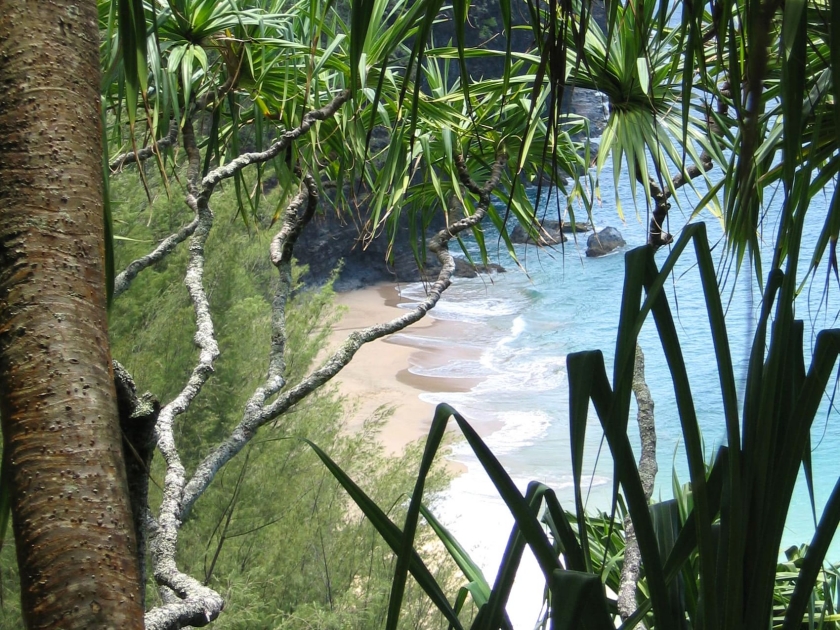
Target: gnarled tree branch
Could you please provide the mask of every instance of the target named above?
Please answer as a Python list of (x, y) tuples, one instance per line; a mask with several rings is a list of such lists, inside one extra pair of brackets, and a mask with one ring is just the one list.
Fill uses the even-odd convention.
[[(208, 487), (218, 470), (234, 457), (253, 437), (260, 427), (278, 417), (335, 376), (364, 344), (401, 330), (423, 318), (438, 302), (443, 292), (450, 286), (455, 264), (448, 247), (449, 241), (460, 233), (480, 223), (489, 208), (491, 191), (497, 186), (506, 162), (506, 156), (501, 154), (493, 165), (490, 177), (482, 188), (471, 179), (463, 158), (458, 156), (457, 165), (459, 176), (465, 187), (480, 198), (474, 212), (439, 232), (430, 240), (429, 248), (443, 265), (436, 280), (430, 287), (426, 299), (405, 314), (388, 322), (371, 326), (351, 334), (320, 368), (270, 402), (267, 400), (280, 389), (278, 375), (269, 378), (263, 386), (257, 389), (248, 402), (242, 419), (231, 435), (201, 462), (185, 489), (180, 518), (185, 518), (194, 503)], [(272, 244), (272, 251), (281, 254), (284, 246), (276, 242)], [(285, 260), (280, 254), (277, 260)]]
[(150, 538), (151, 555), (155, 561), (155, 577), (158, 582), (168, 588), (177, 597), (168, 597), (166, 603), (145, 613), (145, 630), (168, 630), (189, 627), (204, 627), (217, 618), (224, 606), (224, 600), (220, 595), (197, 580), (179, 571), (176, 564), (174, 551), (177, 544), (177, 528), (161, 529), (157, 521), (149, 517), (147, 521), (147, 527)]
[[(159, 246), (161, 257), (177, 244), (176, 239), (185, 231), (191, 231), (190, 252), (185, 280), (195, 312), (196, 320), (195, 342), (200, 351), (198, 361), (181, 393), (161, 410), (156, 431), (159, 449), (166, 463), (163, 496), (157, 520), (148, 515), (147, 526), (150, 533), (149, 544), (156, 582), (161, 586), (165, 604), (146, 613), (146, 629), (167, 630), (190, 626), (205, 626), (219, 616), (225, 602), (220, 595), (178, 569), (175, 559), (179, 530), (192, 503), (209, 484), (212, 476), (193, 499), (185, 490), (187, 486), (186, 472), (180, 458), (174, 438), (173, 423), (176, 416), (186, 411), (212, 373), (214, 362), (219, 354), (205, 289), (203, 285), (204, 247), (213, 222), (209, 201), (216, 185), (250, 164), (266, 162), (282, 151), (319, 121), (332, 117), (350, 97), (350, 91), (344, 91), (324, 107), (306, 114), (300, 126), (286, 133), (266, 151), (259, 153), (247, 153), (200, 178), (200, 154), (195, 140), (191, 118), (187, 119), (183, 129), (183, 140), (188, 163), (186, 204), (196, 213), (195, 228), (191, 224)], [(317, 195), (314, 179), (307, 175), (304, 179), (307, 210), (298, 216), (298, 207), (293, 207), (284, 221), (287, 234), (286, 239), (291, 245), (314, 211)], [(273, 339), (274, 368), (270, 366), (267, 396), (274, 395), (283, 385), (282, 349), (276, 347)], [(291, 272), (289, 267), (287, 283), (281, 282), (283, 308), (291, 290)], [(282, 255), (287, 246), (279, 245), (281, 263), (288, 266), (291, 262)], [(137, 262), (137, 271), (150, 265), (153, 261)]]
[[(162, 259), (193, 234), (198, 224), (197, 216), (193, 221), (165, 239), (151, 252), (133, 261), (121, 272), (115, 277), (113, 298), (115, 299), (125, 292), (139, 273)], [(171, 120), (167, 136), (136, 152), (128, 152), (120, 155), (109, 163), (111, 170), (116, 171), (129, 164), (142, 162), (154, 155), (156, 151), (173, 146), (177, 141), (179, 125), (177, 120)]]
[(280, 280), (272, 306), (272, 332), (268, 374), (266, 384), (271, 396), (285, 386), (286, 307), (293, 288), (291, 263), (294, 246), (300, 234), (314, 215), (318, 201), (318, 192), (315, 179), (308, 174), (303, 177), (303, 185), (301, 191), (292, 201), (287, 208), (281, 228), (270, 244), (269, 253), (272, 264), (278, 269)]
[[(664, 228), (671, 205), (669, 201), (673, 193), (687, 183), (713, 168), (713, 160), (711, 154), (703, 148), (699, 156), (700, 164), (691, 164), (681, 172), (670, 178), (671, 186), (660, 186), (652, 177), (648, 183), (650, 193), (654, 206), (649, 226), (648, 237), (648, 243), (657, 248), (672, 242), (674, 238)], [(722, 131), (714, 118), (708, 112), (708, 134), (710, 138), (720, 136)], [(722, 101), (718, 101), (718, 114), (726, 113), (726, 104)], [(642, 184), (641, 173), (637, 170), (637, 178)]]
[(109, 166), (112, 171), (117, 171), (127, 165), (134, 163), (142, 162), (148, 159), (161, 149), (165, 149), (175, 145), (177, 138), (179, 127), (177, 120), (171, 120), (167, 135), (156, 142), (153, 140), (152, 144), (135, 151), (127, 152), (119, 155), (110, 162)]
[(158, 447), (166, 463), (162, 500), (157, 521), (150, 537), (150, 551), (152, 555), (155, 579), (159, 584), (172, 590), (183, 600), (151, 611), (146, 615), (146, 628), (182, 628), (186, 619), (190, 625), (205, 625), (217, 617), (223, 607), (223, 600), (219, 595), (177, 569), (175, 559), (178, 531), (182, 523), (178, 516), (186, 475), (174, 438), (173, 425), (175, 417), (186, 411), (212, 373), (215, 360), (219, 352), (203, 280), (205, 255), (204, 247), (213, 223), (213, 216), (208, 204), (208, 199), (199, 193), (200, 154), (196, 145), (191, 120), (187, 118), (183, 133), (185, 149), (188, 157), (188, 186), (187, 203), (196, 213), (198, 223), (190, 242), (188, 263), (184, 281), (194, 308), (196, 320), (195, 342), (200, 351), (198, 360), (186, 384), (177, 397), (161, 409), (156, 428), (156, 435)]
[(162, 241), (152, 252), (133, 261), (121, 272), (115, 277), (113, 298), (116, 298), (126, 291), (139, 273), (162, 259), (174, 250), (177, 245), (189, 238), (195, 231), (199, 223), (197, 216), (191, 222)]
[(156, 520), (146, 513), (150, 552), (155, 573), (165, 604), (146, 613), (146, 626), (158, 630), (170, 630), (188, 625), (203, 626), (215, 619), (224, 607), (224, 601), (218, 594), (178, 569), (175, 559), (179, 530), (195, 502), (209, 486), (218, 470), (240, 451), (264, 424), (277, 418), (338, 373), (364, 344), (402, 329), (422, 318), (438, 301), (451, 282), (455, 261), (447, 248), (449, 240), (480, 222), (487, 212), (492, 191), (499, 181), (506, 162), (504, 154), (499, 156), (485, 185), (481, 187), (472, 180), (463, 159), (458, 158), (457, 167), (462, 184), (479, 198), (475, 212), (433, 236), (429, 248), (441, 262), (442, 268), (426, 299), (409, 312), (385, 324), (373, 326), (352, 334), (322, 367), (285, 392), (285, 327), (286, 307), (292, 291), (291, 260), (297, 238), (313, 215), (318, 201), (316, 181), (312, 174), (302, 174), (302, 188), (287, 209), (280, 230), (269, 246), (272, 263), (278, 268), (280, 279), (273, 304), (271, 350), (266, 380), (253, 394), (246, 405), (242, 419), (231, 435), (201, 462), (192, 477), (188, 480), (175, 443), (173, 425), (175, 417), (186, 410), (212, 373), (214, 362), (219, 353), (203, 283), (204, 247), (213, 219), (208, 203), (217, 184), (251, 164), (265, 162), (279, 154), (317, 122), (334, 116), (351, 95), (345, 90), (324, 107), (306, 114), (299, 127), (287, 132), (266, 151), (244, 154), (200, 178), (200, 157), (189, 118), (183, 129), (183, 141), (188, 160), (187, 203), (196, 214), (195, 227), (188, 226), (165, 241), (148, 257), (150, 261), (135, 261), (138, 271), (152, 263), (156, 251), (176, 246), (176, 237), (186, 230), (191, 230), (189, 262), (185, 279), (195, 311), (196, 329), (195, 339), (200, 351), (198, 360), (189, 379), (179, 395), (161, 409), (156, 430), (159, 448), (166, 463), (162, 503)]
[[(202, 182), (193, 181), (195, 204), (202, 197), (207, 203), (216, 185), (251, 164), (266, 162), (282, 152), (296, 139), (310, 130), (315, 122), (325, 120), (335, 115), (340, 107), (348, 100), (351, 94), (349, 90), (343, 92), (322, 108), (308, 112), (304, 117), (300, 126), (287, 132), (265, 151), (257, 153), (246, 153), (222, 167), (216, 169), (205, 176)], [(170, 253), (182, 242), (193, 234), (198, 224), (198, 216), (193, 221), (165, 239), (150, 253), (131, 262), (115, 279), (113, 297), (117, 298), (129, 288), (131, 283), (138, 274), (150, 266), (161, 260)], [(155, 147), (166, 148), (176, 143), (179, 127), (177, 121), (172, 120), (170, 127), (169, 134), (155, 144), (144, 148), (135, 153), (131, 152), (120, 155), (111, 162), (110, 168), (115, 171), (126, 165), (147, 159), (153, 155)]]
[(671, 188), (677, 190), (691, 180), (712, 169), (713, 165), (712, 158), (708, 151), (703, 150), (700, 155), (702, 169), (692, 163), (683, 173), (679, 173), (671, 178), (671, 187), (661, 188), (652, 178), (648, 183), (654, 206), (649, 225), (648, 242), (656, 248), (669, 244), (673, 241), (673, 236), (663, 229), (671, 206), (669, 201), (672, 195)]
[(209, 195), (217, 184), (223, 180), (231, 177), (237, 172), (254, 163), (262, 163), (274, 158), (286, 149), (295, 140), (309, 131), (316, 122), (326, 120), (333, 117), (344, 103), (350, 99), (351, 91), (345, 90), (333, 99), (330, 103), (319, 109), (311, 111), (305, 114), (300, 125), (292, 130), (287, 131), (265, 151), (248, 153), (243, 154), (224, 165), (208, 173), (201, 182), (203, 192)]

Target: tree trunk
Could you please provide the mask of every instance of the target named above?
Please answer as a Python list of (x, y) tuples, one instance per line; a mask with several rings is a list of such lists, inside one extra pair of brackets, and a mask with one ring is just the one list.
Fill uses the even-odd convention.
[[(654, 489), (655, 479), (658, 469), (656, 458), (656, 439), (654, 408), (654, 403), (645, 379), (645, 359), (641, 348), (637, 342), (632, 387), (637, 403), (637, 421), (639, 428), (641, 448), (638, 470), (646, 500), (650, 501)], [(636, 593), (641, 571), (641, 555), (633, 523), (628, 514), (624, 521), (625, 539), (624, 562), (621, 573), (617, 604), (619, 615), (624, 622), (637, 610)]]
[(107, 331), (103, 254), (104, 250), (97, 7), (95, 1), (0, 0), (0, 291), (0, 414), (12, 493), (12, 516), (21, 578), (23, 615), (28, 628), (143, 628), (143, 619), (132, 521), (128, 500)]

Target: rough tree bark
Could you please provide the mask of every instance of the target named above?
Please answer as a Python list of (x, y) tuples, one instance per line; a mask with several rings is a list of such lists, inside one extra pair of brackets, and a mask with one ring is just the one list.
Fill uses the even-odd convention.
[(12, 515), (21, 577), (23, 614), (28, 628), (143, 628), (143, 620), (135, 541), (126, 483), (107, 330), (103, 257), (102, 152), (100, 121), (98, 19), (95, 1), (0, 0), (0, 191), (0, 412), (12, 494)]
[[(146, 535), (145, 520), (148, 509), (148, 490), (150, 475), (150, 468), (155, 449), (154, 430), (160, 410), (160, 404), (151, 393), (147, 392), (141, 396), (137, 395), (134, 380), (120, 363), (113, 361), (120, 427), (122, 435), (123, 457), (126, 468), (129, 496), (137, 545), (137, 560), (140, 584), (146, 585)], [(145, 589), (141, 587), (141, 605), (145, 609)]]
[[(639, 473), (646, 499), (650, 500), (654, 487), (655, 478), (658, 470), (656, 459), (656, 437), (654, 417), (654, 403), (645, 380), (644, 356), (641, 348), (637, 343), (632, 387), (637, 403), (638, 410), (637, 415), (641, 444), (641, 452), (639, 462)], [(626, 620), (636, 611), (636, 590), (641, 570), (641, 557), (632, 521), (627, 516), (624, 523), (625, 537), (624, 562), (621, 573), (617, 605), (621, 619)]]

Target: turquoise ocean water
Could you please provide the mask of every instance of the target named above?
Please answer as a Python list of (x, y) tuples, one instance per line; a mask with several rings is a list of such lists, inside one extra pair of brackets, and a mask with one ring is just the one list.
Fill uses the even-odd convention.
[[(553, 486), (564, 505), (572, 506), (568, 427), (568, 390), (564, 359), (569, 352), (602, 349), (610, 377), (624, 273), (624, 255), (620, 252), (601, 258), (585, 258), (585, 234), (553, 251), (517, 246), (517, 253), (527, 272), (520, 271), (490, 237), (491, 259), (504, 265), (509, 272), (476, 279), (457, 279), (431, 316), (460, 323), (458, 336), (423, 340), (423, 346), (445, 345), (449, 349), (461, 347), (465, 351), (443, 365), (413, 365), (410, 371), (427, 376), (483, 378), (471, 391), (459, 393), (426, 393), (420, 397), (432, 403), (447, 401), (473, 422), (522, 490), (531, 479)], [(709, 460), (725, 438), (719, 383), (703, 299), (692, 250), (685, 253), (668, 287), (669, 302), (675, 315)], [(492, 581), (513, 521), (466, 444), (456, 443), (453, 457), (467, 466), (467, 472), (456, 479), (438, 509), (443, 520), (474, 555)], [(645, 327), (639, 339), (646, 356), (646, 378), (655, 402), (659, 473), (654, 497), (670, 499), (673, 472), (685, 483), (688, 478), (672, 384), (652, 320)], [(747, 352), (752, 339), (760, 297), (750, 270), (735, 274), (724, 257), (720, 225), (712, 215), (703, 215), (719, 270), (732, 354), (740, 389), (746, 378)], [(819, 511), (840, 475), (840, 421), (826, 399), (812, 430), (816, 503)], [(614, 226), (622, 232), (628, 248), (644, 244), (646, 219), (643, 201), (636, 212), (625, 176), (619, 190), (626, 215), (624, 223), (617, 215), (609, 170), (601, 174), (601, 200), (592, 214), (597, 227)], [(837, 326), (836, 317), (840, 310), (840, 288), (834, 279), (825, 298), (826, 271), (824, 262), (813, 281), (806, 283), (798, 301), (797, 316), (806, 321), (806, 330)], [(611, 490), (611, 468), (605, 446), (602, 450), (597, 419), (591, 411), (586, 454), (589, 474), (588, 502), (592, 509), (607, 509)], [(516, 628), (532, 628), (538, 609), (543, 584), (534, 560), (528, 559), (508, 607)], [(813, 527), (810, 504), (804, 483), (800, 483), (791, 506), (784, 546), (809, 542)], [(824, 218), (832, 189), (813, 202), (803, 248), (809, 258)], [(678, 234), (698, 197), (691, 192), (671, 210), (671, 231)], [(768, 245), (772, 244), (781, 194), (770, 202), (765, 227)], [(421, 284), (401, 287), (404, 299), (423, 295)], [(835, 543), (829, 560), (840, 561), (840, 545)], [(660, 266), (668, 252), (663, 250), (656, 255)], [(556, 209), (549, 208), (546, 218), (556, 218)], [(631, 423), (631, 433), (637, 446), (636, 426)]]

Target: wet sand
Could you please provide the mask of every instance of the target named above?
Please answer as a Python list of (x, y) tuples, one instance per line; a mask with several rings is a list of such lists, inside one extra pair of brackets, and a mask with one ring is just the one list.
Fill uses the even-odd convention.
[[(434, 412), (434, 406), (418, 398), (424, 392), (462, 392), (471, 390), (482, 379), (422, 376), (411, 372), (411, 367), (435, 368), (456, 360), (473, 359), (467, 349), (446, 347), (445, 339), (458, 334), (459, 323), (434, 320), (428, 316), (399, 333), (377, 340), (362, 347), (350, 363), (334, 379), (341, 393), (355, 403), (355, 408), (348, 406), (348, 429), (359, 428), (380, 406), (394, 407), (394, 412), (385, 425), (380, 437), (387, 452), (393, 454), (401, 452), (406, 445), (427, 434)], [(406, 312), (398, 306), (402, 301), (394, 284), (385, 284), (336, 295), (336, 303), (346, 308), (343, 318), (335, 325), (330, 347), (335, 348), (352, 332), (373, 324), (386, 322)]]

